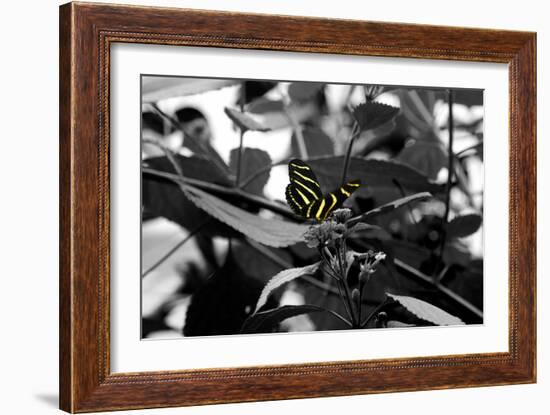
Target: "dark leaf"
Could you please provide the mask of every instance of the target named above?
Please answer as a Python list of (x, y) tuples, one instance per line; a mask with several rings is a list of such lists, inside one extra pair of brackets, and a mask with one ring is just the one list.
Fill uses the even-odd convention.
[(245, 113), (231, 108), (225, 108), (224, 110), (227, 116), (241, 129), (245, 131), (267, 131), (270, 129), (263, 124), (250, 114)]
[[(334, 144), (332, 140), (324, 131), (317, 127), (307, 127), (303, 129), (302, 133), (308, 157), (315, 157), (335, 154), (334, 153)], [(294, 156), (300, 156), (299, 146), (297, 141), (298, 139), (293, 132), (291, 140), (291, 154)]]
[[(292, 257), (286, 249), (278, 248), (273, 248), (261, 245), (261, 248), (266, 255), (259, 252), (257, 248), (258, 244), (252, 244), (248, 241), (234, 240), (232, 242), (232, 254), (235, 260), (242, 264), (246, 264), (247, 274), (262, 282), (264, 285), (276, 274), (281, 271), (282, 267), (281, 263), (292, 263)], [(278, 263), (273, 260), (275, 257), (279, 258)]]
[(433, 251), (415, 243), (396, 239), (391, 239), (386, 242), (386, 244), (392, 251), (394, 256), (415, 269), (420, 269), (422, 264), (430, 259)]
[(244, 323), (241, 330), (241, 333), (247, 333), (270, 332), (275, 330), (281, 322), (289, 318), (304, 314), (325, 311), (323, 308), (312, 305), (297, 305), (295, 306), (283, 306), (278, 308), (257, 313), (248, 318)]
[[(223, 223), (216, 220), (189, 200), (176, 184), (164, 179), (144, 174), (142, 181), (142, 200), (144, 211), (150, 217), (163, 217), (178, 224), (188, 230), (194, 230), (198, 225), (208, 221), (207, 225), (202, 228), (201, 234), (220, 236), (239, 236), (237, 232)], [(217, 169), (216, 165), (205, 158), (176, 156), (176, 160), (180, 162), (180, 166), (186, 177), (203, 180), (223, 185), (229, 185), (228, 177)], [(173, 167), (166, 157), (150, 158), (146, 162), (148, 166), (157, 170), (173, 173)]]
[(347, 232), (350, 237), (354, 237), (359, 236), (370, 238), (375, 238), (381, 240), (388, 240), (392, 237), (386, 230), (378, 226), (369, 224), (363, 222), (359, 222), (352, 226)]
[[(444, 186), (439, 185), (432, 182), (424, 175), (413, 168), (397, 162), (381, 160), (367, 160), (353, 157), (351, 158), (347, 176), (350, 179), (360, 179), (363, 186), (368, 188), (376, 197), (376, 192), (383, 192), (389, 189), (398, 192), (395, 182), (397, 180), (406, 192), (429, 192), (433, 194), (439, 194), (444, 190)], [(334, 190), (338, 188), (340, 184), (341, 172), (344, 161), (344, 156), (337, 156), (321, 159), (308, 161), (320, 182), (325, 192)]]
[(477, 214), (465, 214), (467, 215), (458, 216), (452, 219), (447, 225), (446, 233), (448, 238), (456, 238), (465, 237), (477, 232), (481, 225), (483, 220), (481, 216)]
[[(188, 157), (177, 154), (173, 154), (173, 158), (177, 162), (185, 177), (218, 184), (229, 187), (232, 183), (231, 177), (228, 177), (227, 172), (223, 171), (219, 166), (207, 158), (202, 156), (194, 156)], [(149, 158), (144, 161), (144, 164), (156, 170), (171, 173), (177, 173), (172, 164), (165, 156), (159, 157)]]
[[(316, 305), (328, 310), (333, 311), (347, 317), (346, 309), (339, 295), (319, 287), (313, 287), (305, 282), (303, 293), (306, 303)], [(339, 330), (349, 328), (344, 322), (334, 317), (328, 313), (313, 313), (309, 317), (317, 330)], [(326, 284), (326, 286), (337, 291), (337, 287), (335, 282), (323, 272), (319, 272), (318, 275), (323, 275), (323, 279), (319, 280)]]
[(412, 167), (425, 174), (430, 180), (436, 180), (441, 169), (448, 166), (448, 158), (446, 150), (443, 147), (440, 142), (436, 141), (414, 140), (407, 144), (396, 158), (396, 160), (400, 161)]
[(323, 83), (307, 82), (294, 82), (289, 85), (288, 92), (289, 97), (294, 101), (300, 102), (309, 100), (315, 97), (316, 94), (322, 89), (324, 85)]
[[(242, 152), (241, 167), (241, 182), (243, 182), (250, 176), (265, 167), (271, 165), (271, 159), (268, 153), (259, 149), (244, 147)], [(258, 176), (242, 189), (248, 192), (259, 195), (263, 195), (263, 190), (269, 179), (270, 171), (268, 170)], [(237, 170), (238, 148), (231, 150), (229, 165), (231, 172), (236, 175)]]
[(363, 103), (354, 108), (353, 115), (361, 130), (364, 131), (376, 128), (394, 119), (399, 112), (399, 108), (373, 101), (369, 101), (364, 103)]
[(271, 90), (278, 85), (278, 82), (268, 81), (244, 81), (245, 93), (245, 102), (248, 103), (262, 96)]
[(453, 90), (454, 100), (455, 103), (465, 105), (469, 107), (474, 106), (474, 105), (479, 106), (483, 105), (483, 90), (479, 89), (480, 90), (466, 89), (465, 90), (459, 89)]
[(471, 303), (476, 307), (481, 310), (483, 309), (483, 260), (471, 260), (468, 265), (468, 267), (461, 267), (455, 266), (450, 268), (444, 277), (444, 282), (445, 286), (457, 294)]
[[(256, 301), (262, 289), (262, 283), (248, 274), (230, 252), (223, 266), (213, 274), (203, 286), (192, 295), (191, 302), (186, 314), (184, 329), (184, 336), (200, 336), (217, 335), (238, 334), (245, 320), (251, 315)], [(277, 307), (278, 301), (271, 299), (268, 304), (269, 307)]]
[(460, 265), (467, 268), (469, 264), (472, 259), (472, 257), (467, 245), (459, 240), (453, 240), (446, 244), (443, 254), (443, 260), (446, 264), (451, 265)]

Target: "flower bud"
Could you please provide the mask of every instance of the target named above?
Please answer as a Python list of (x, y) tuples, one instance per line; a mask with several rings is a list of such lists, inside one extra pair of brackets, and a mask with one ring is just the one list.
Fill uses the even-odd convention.
[(351, 209), (347, 208), (341, 208), (334, 211), (331, 216), (337, 223), (342, 224), (346, 222), (352, 216), (352, 212)]
[(367, 251), (364, 261), (360, 266), (359, 281), (360, 279), (361, 285), (365, 283), (369, 280), (371, 275), (376, 271), (376, 267), (378, 263), (386, 258), (386, 254), (382, 252)]
[(358, 288), (354, 288), (352, 292), (352, 299), (354, 303), (355, 304), (359, 304), (360, 298), (360, 293)]

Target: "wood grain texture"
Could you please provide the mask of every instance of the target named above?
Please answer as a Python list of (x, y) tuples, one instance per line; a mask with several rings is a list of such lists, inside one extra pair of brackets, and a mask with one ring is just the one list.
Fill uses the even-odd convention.
[[(175, 9), (71, 3), (60, 8), (60, 407), (69, 412), (80, 412), (326, 396), (534, 382), (536, 377), (535, 270), (536, 230), (536, 159), (536, 36), (532, 33), (478, 29), (198, 11)], [(308, 52), (509, 63), (510, 75), (510, 310), (509, 353), (500, 353), (403, 359), (313, 363), (278, 366), (116, 374), (110, 373), (109, 342), (109, 73), (110, 45), (115, 42), (202, 46)]]

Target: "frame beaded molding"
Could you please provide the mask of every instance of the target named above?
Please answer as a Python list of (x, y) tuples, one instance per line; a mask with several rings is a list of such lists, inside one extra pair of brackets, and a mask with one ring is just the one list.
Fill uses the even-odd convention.
[[(321, 48), (320, 53), (372, 55), (373, 50), (393, 50), (396, 57), (402, 57), (403, 52), (415, 53), (421, 59), (423, 54), (444, 59), (473, 61), (472, 56), (478, 56), (480, 61), (488, 61), (483, 57), (493, 56), (490, 62), (510, 63), (510, 94), (515, 100), (510, 99), (510, 109), (518, 105), (516, 93), (518, 80), (517, 65), (512, 58), (514, 54), (486, 51), (420, 48), (403, 48), (398, 46), (380, 45), (340, 44), (325, 42), (295, 42), (283, 39), (251, 38), (132, 32), (108, 30), (100, 30), (98, 40), (98, 64), (100, 69), (98, 83), (99, 120), (98, 131), (100, 138), (98, 152), (99, 163), (98, 190), (100, 195), (99, 218), (99, 243), (100, 255), (98, 287), (99, 310), (98, 319), (101, 334), (98, 339), (99, 345), (99, 370), (102, 382), (120, 384), (144, 384), (196, 380), (229, 379), (262, 376), (270, 374), (281, 376), (298, 376), (319, 373), (335, 373), (344, 370), (348, 372), (363, 371), (377, 371), (418, 367), (456, 366), (480, 363), (485, 365), (517, 360), (518, 305), (517, 294), (518, 265), (517, 260), (517, 199), (518, 173), (516, 160), (518, 136), (516, 114), (512, 115), (509, 134), (510, 150), (509, 161), (510, 167), (509, 266), (509, 314), (509, 352), (405, 359), (382, 359), (358, 361), (300, 363), (278, 366), (211, 369), (190, 369), (166, 372), (109, 374), (109, 338), (108, 309), (103, 299), (109, 297), (109, 260), (110, 256), (109, 241), (109, 160), (105, 156), (110, 148), (109, 117), (109, 97), (110, 47), (112, 43), (126, 43), (186, 46), (203, 46), (231, 48), (278, 50), (283, 51), (300, 48), (308, 51)], [(415, 56), (407, 56), (403, 58), (415, 58)], [(230, 374), (236, 370), (240, 374)]]
[[(91, 3), (69, 3), (60, 8), (60, 407), (69, 412), (83, 412), (328, 396), (526, 383), (536, 381), (536, 213), (534, 203), (536, 199), (536, 33), (449, 27), (236, 13)], [(276, 51), (504, 63), (509, 65), (509, 121), (510, 204), (509, 233), (508, 352), (366, 360), (299, 363), (295, 364), (120, 373), (110, 373), (110, 156), (110, 46), (115, 43), (212, 47)]]

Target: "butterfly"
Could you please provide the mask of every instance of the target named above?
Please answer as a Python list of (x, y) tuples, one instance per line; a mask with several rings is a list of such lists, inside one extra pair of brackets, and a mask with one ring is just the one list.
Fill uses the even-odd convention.
[(361, 186), (360, 180), (353, 180), (348, 182), (336, 190), (325, 195), (323, 194), (319, 183), (312, 169), (303, 160), (295, 159), (288, 164), (290, 183), (287, 185), (285, 193), (287, 203), (296, 214), (306, 219), (315, 219), (320, 222), (325, 220), (335, 209), (339, 208), (348, 197)]

